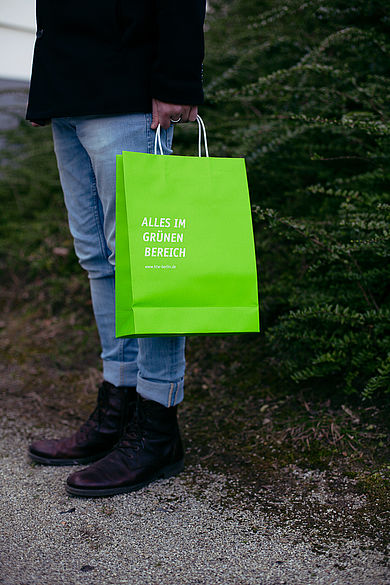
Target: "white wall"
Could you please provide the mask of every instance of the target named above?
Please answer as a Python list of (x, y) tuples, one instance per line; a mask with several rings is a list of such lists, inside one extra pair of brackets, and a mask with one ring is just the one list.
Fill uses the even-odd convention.
[(5, 79), (29, 80), (30, 76), (33, 50), (35, 39), (35, 0), (0, 0), (0, 78)]

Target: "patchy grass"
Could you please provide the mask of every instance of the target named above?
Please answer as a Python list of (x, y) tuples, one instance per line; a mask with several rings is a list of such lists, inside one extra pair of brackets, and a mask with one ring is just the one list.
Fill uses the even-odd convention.
[[(280, 382), (276, 373), (269, 364), (259, 342), (249, 335), (225, 338), (190, 338), (189, 343), (189, 358), (187, 399), (183, 407), (193, 432), (197, 438), (197, 448), (201, 457), (218, 459), (221, 465), (227, 460), (241, 459), (241, 463), (252, 465), (256, 460), (286, 465), (296, 463), (306, 468), (323, 470), (336, 466), (352, 473), (364, 467), (371, 470), (387, 461), (389, 456), (388, 423), (388, 410), (372, 404), (364, 404), (351, 400), (349, 404), (341, 403), (337, 396), (325, 398), (323, 392), (298, 390), (295, 386)], [(214, 438), (210, 443), (210, 433)]]
[[(387, 465), (389, 459), (388, 410), (377, 405), (356, 402), (340, 403), (337, 396), (325, 398), (323, 393), (296, 389), (294, 385), (282, 384), (272, 366), (267, 362), (260, 337), (256, 335), (222, 337), (194, 337), (187, 340), (187, 362), (186, 399), (179, 410), (190, 465), (200, 462), (213, 470), (237, 474), (249, 482), (267, 483), (282, 469), (294, 464), (308, 470), (337, 471), (358, 481), (361, 489), (383, 496), (389, 491)], [(64, 422), (74, 428), (94, 404), (96, 384), (100, 381), (99, 342), (92, 315), (88, 292), (75, 276), (64, 285), (62, 295), (74, 301), (66, 303), (62, 313), (53, 314), (53, 307), (48, 311), (47, 294), (41, 286), (30, 284), (19, 298), (8, 289), (2, 289), (2, 297), (7, 309), (0, 333), (0, 340), (4, 361), (2, 367), (2, 401), (10, 411), (19, 410), (38, 425)], [(43, 292), (43, 300), (36, 296), (37, 291)]]

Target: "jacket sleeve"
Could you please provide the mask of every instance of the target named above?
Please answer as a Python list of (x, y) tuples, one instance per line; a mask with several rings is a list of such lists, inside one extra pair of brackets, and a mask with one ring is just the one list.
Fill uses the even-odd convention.
[(157, 53), (152, 70), (151, 89), (152, 97), (169, 103), (195, 105), (203, 103), (202, 75), (204, 52), (204, 39), (203, 28), (206, 6), (206, 0), (155, 0), (158, 31)]

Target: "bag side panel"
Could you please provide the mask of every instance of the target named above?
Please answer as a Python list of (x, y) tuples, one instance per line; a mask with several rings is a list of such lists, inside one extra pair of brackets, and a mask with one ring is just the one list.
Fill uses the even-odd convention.
[(116, 161), (116, 245), (115, 296), (116, 326), (116, 337), (134, 334), (135, 330), (134, 328), (133, 299), (131, 272), (126, 204), (123, 165), (123, 159), (122, 155), (117, 155)]

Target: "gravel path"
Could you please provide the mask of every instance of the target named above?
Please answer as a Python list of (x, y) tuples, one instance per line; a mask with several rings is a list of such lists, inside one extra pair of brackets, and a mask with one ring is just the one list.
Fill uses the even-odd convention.
[[(328, 543), (318, 530), (298, 528), (287, 517), (277, 518), (259, 498), (248, 500), (248, 494), (233, 480), (198, 468), (188, 469), (178, 477), (158, 482), (136, 493), (102, 499), (80, 499), (67, 496), (64, 491), (64, 482), (71, 468), (46, 468), (29, 463), (25, 453), (26, 444), (33, 431), (25, 431), (25, 435), (15, 436), (10, 423), (3, 420), (0, 441), (1, 474), (0, 493), (1, 542), (0, 547), (0, 585), (207, 585), (318, 585), (382, 585), (390, 582), (390, 572), (383, 553), (367, 540), (339, 538)], [(318, 489), (312, 493), (313, 502), (319, 500), (326, 502), (326, 494), (320, 481)], [(355, 508), (363, 503), (354, 497), (349, 505)], [(339, 522), (340, 518), (332, 516), (330, 523)]]

